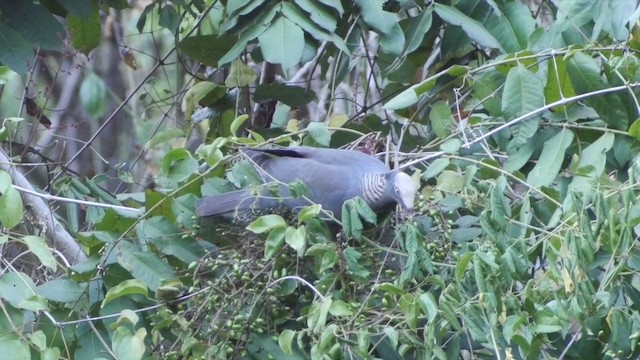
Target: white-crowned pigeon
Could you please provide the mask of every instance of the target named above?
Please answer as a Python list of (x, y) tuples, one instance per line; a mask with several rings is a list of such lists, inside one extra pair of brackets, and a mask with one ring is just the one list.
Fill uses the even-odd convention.
[(201, 217), (233, 214), (252, 209), (266, 209), (284, 206), (294, 211), (311, 203), (303, 198), (292, 198), (287, 185), (300, 179), (310, 191), (306, 197), (313, 203), (320, 204), (324, 210), (330, 211), (336, 219), (341, 220), (342, 206), (346, 200), (359, 196), (374, 210), (378, 212), (389, 208), (398, 203), (408, 210), (412, 210), (417, 186), (408, 174), (396, 171), (390, 171), (383, 162), (372, 156), (354, 150), (326, 149), (301, 146), (293, 148), (255, 148), (242, 150), (259, 168), (258, 170), (266, 184), (275, 180), (286, 185), (280, 185), (280, 199), (274, 199), (267, 189), (260, 190), (260, 195), (253, 195), (249, 189), (245, 189), (217, 195), (204, 197), (197, 202), (196, 214)]

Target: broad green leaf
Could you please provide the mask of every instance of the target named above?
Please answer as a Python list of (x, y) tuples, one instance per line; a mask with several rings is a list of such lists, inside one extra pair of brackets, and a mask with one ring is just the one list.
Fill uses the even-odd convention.
[(18, 304), (37, 293), (33, 282), (26, 274), (19, 272), (7, 272), (0, 276), (0, 297), (6, 299), (13, 307), (20, 307)]
[(350, 316), (354, 313), (353, 312), (349, 307), (347, 303), (341, 300), (337, 300), (333, 301), (329, 309), (330, 314), (334, 316)]
[(224, 34), (220, 36), (214, 35), (198, 35), (185, 38), (179, 43), (179, 49), (189, 56), (192, 59), (201, 63), (215, 68), (219, 67), (219, 60), (227, 53), (228, 53), (237, 42), (237, 37), (228, 34)]
[(230, 127), (230, 133), (233, 134), (237, 134), (240, 127), (243, 123), (245, 123), (248, 118), (248, 115), (244, 114), (239, 116), (232, 122), (232, 123)]
[(301, 107), (312, 101), (317, 97), (313, 90), (296, 86), (274, 83), (272, 84), (261, 84), (257, 86), (254, 95), (254, 101), (260, 103), (264, 103), (272, 100), (276, 100), (292, 107)]
[(310, 19), (315, 23), (319, 25), (327, 31), (332, 33), (335, 32), (337, 24), (337, 18), (329, 11), (325, 7), (320, 5), (317, 1), (311, 0), (295, 0), (296, 5), (297, 4), (304, 10), (310, 14)]
[(427, 316), (427, 320), (430, 322), (434, 320), (437, 314), (438, 310), (437, 304), (435, 299), (431, 293), (427, 292), (419, 295), (418, 300), (423, 312)]
[(407, 323), (410, 329), (414, 330), (417, 328), (419, 313), (419, 307), (418, 302), (414, 295), (407, 293), (401, 296), (399, 306), (404, 315), (404, 319)]
[(146, 328), (143, 327), (139, 328), (133, 334), (129, 326), (121, 325), (116, 328), (113, 334), (112, 343), (112, 348), (113, 352), (116, 356), (116, 358), (121, 359), (138, 360), (143, 358), (146, 348), (144, 342), (147, 332)]
[(502, 99), (502, 111), (507, 119), (511, 119), (520, 116), (544, 106), (543, 85), (540, 79), (532, 72), (528, 70), (523, 66), (519, 65), (509, 71), (505, 82), (504, 93)]
[(544, 186), (549, 186), (555, 179), (559, 172), (565, 157), (565, 151), (572, 143), (575, 134), (570, 130), (563, 128), (556, 136), (545, 142), (540, 156), (537, 163), (527, 176), (527, 182), (532, 186), (538, 188)]
[(271, 63), (277, 64), (281, 64), (285, 71), (290, 68), (299, 63), (303, 52), (305, 42), (303, 31), (294, 23), (282, 15), (265, 31), (258, 37), (262, 54), (265, 60)]
[[(593, 185), (603, 173), (606, 164), (608, 151), (612, 149), (615, 136), (613, 133), (607, 132), (584, 149), (581, 154), (576, 168), (579, 172), (573, 178), (568, 187), (568, 193), (583, 193), (584, 200), (588, 201), (595, 190)], [(566, 196), (562, 208), (565, 212), (570, 210), (573, 205), (573, 196)]]
[[(502, 114), (509, 120), (525, 114), (544, 106), (543, 85), (541, 80), (523, 66), (519, 65), (509, 71), (506, 80), (502, 100)], [(513, 138), (509, 146), (508, 152), (511, 153), (517, 150), (526, 143), (528, 139), (534, 135), (538, 129), (540, 115), (528, 118), (514, 125), (510, 128)]]
[(248, 228), (246, 229), (254, 233), (259, 234), (269, 231), (276, 228), (286, 227), (286, 222), (280, 215), (274, 214), (264, 215), (258, 218), (246, 227)]
[(74, 281), (62, 278), (52, 280), (38, 286), (37, 291), (38, 294), (47, 300), (62, 303), (72, 303), (77, 301), (85, 294), (87, 286), (86, 283), (80, 284)]
[(551, 103), (567, 98), (575, 96), (575, 92), (567, 71), (567, 61), (561, 56), (552, 57), (548, 62), (548, 78), (545, 87), (545, 98), (547, 103)]
[(447, 104), (443, 101), (438, 101), (433, 104), (429, 116), (432, 126), (436, 135), (437, 136), (442, 139), (446, 137), (451, 134), (452, 130), (455, 126), (455, 124), (451, 110)]
[(327, 32), (310, 20), (309, 16), (307, 16), (295, 6), (288, 2), (282, 2), (280, 6), (283, 15), (289, 20), (299, 26), (302, 30), (318, 40), (323, 41), (330, 41), (339, 49), (347, 54), (351, 54), (345, 43), (344, 40), (339, 37), (334, 33)]
[(28, 360), (32, 359), (28, 342), (23, 340), (14, 334), (10, 333), (8, 334), (3, 334), (0, 338), (0, 353), (5, 354), (10, 354), (10, 359), (15, 360)]
[(100, 44), (102, 36), (102, 31), (100, 19), (98, 11), (93, 11), (90, 16), (84, 17), (78, 16), (72, 13), (68, 13), (66, 20), (67, 27), (69, 31), (72, 46), (76, 49), (87, 55)]
[(94, 73), (90, 73), (87, 77), (85, 77), (81, 84), (79, 98), (80, 96), (80, 101), (85, 111), (93, 117), (98, 118), (102, 117), (106, 112), (107, 94), (106, 86), (103, 80)]
[(154, 245), (158, 250), (164, 254), (173, 256), (186, 264), (199, 260), (204, 254), (202, 247), (190, 239), (182, 236), (183, 231), (174, 224), (166, 219), (166, 217), (159, 216), (155, 216), (149, 219), (140, 220), (136, 227), (136, 234), (139, 240)]
[(292, 226), (287, 227), (285, 235), (285, 242), (295, 250), (297, 251), (298, 257), (302, 257), (304, 254), (306, 246), (306, 230), (304, 225), (300, 225), (300, 226), (296, 228)]
[(323, 146), (329, 147), (331, 138), (331, 133), (328, 129), (326, 124), (322, 122), (312, 122), (307, 125), (307, 130), (311, 138), (317, 143)]
[(146, 297), (148, 296), (148, 291), (147, 287), (144, 283), (139, 280), (135, 279), (123, 280), (120, 284), (113, 287), (108, 290), (104, 300), (102, 301), (101, 308), (104, 308), (105, 305), (118, 298), (125, 296), (136, 294)]
[[(22, 36), (32, 43), (31, 48), (36, 47), (43, 49), (61, 51), (63, 48), (62, 41), (66, 36), (66, 31), (61, 22), (56, 19), (51, 12), (38, 2), (24, 1), (0, 1), (0, 13), (2, 13), (3, 24), (13, 29)], [(8, 35), (0, 28), (3, 40)], [(11, 51), (10, 48), (2, 48), (6, 51)], [(34, 55), (30, 55), (28, 59), (30, 60)]]
[(13, 228), (21, 223), (23, 216), (23, 206), (22, 199), (18, 191), (12, 186), (10, 177), (7, 172), (0, 170), (0, 193), (3, 195), (0, 195), (0, 224), (9, 229)]
[(292, 345), (293, 340), (296, 333), (292, 330), (288, 329), (286, 329), (282, 331), (278, 337), (278, 343), (280, 347), (285, 354), (291, 355), (293, 354)]
[(377, 0), (356, 0), (355, 2), (361, 12), (361, 15), (365, 23), (381, 35), (389, 33), (399, 20), (398, 15), (390, 12), (384, 11), (382, 8), (383, 1)]
[(501, 9), (504, 13), (498, 13), (490, 17), (487, 23), (487, 28), (491, 33), (500, 43), (507, 53), (512, 53), (526, 49), (529, 37), (534, 30), (536, 26), (535, 20), (527, 6), (520, 2), (506, 3)]
[(253, 70), (240, 59), (237, 59), (232, 62), (229, 74), (225, 80), (225, 86), (228, 88), (236, 88), (243, 87), (254, 84), (256, 79), (256, 75)]
[[(609, 88), (610, 84), (602, 77), (600, 67), (596, 61), (590, 56), (581, 52), (577, 52), (568, 60), (568, 73), (577, 94), (583, 94)], [(591, 97), (585, 100), (586, 104), (592, 107), (605, 122), (614, 128), (627, 131), (629, 118), (626, 108), (617, 94), (604, 94)]]
[(445, 141), (445, 142), (440, 145), (440, 149), (445, 152), (451, 154), (457, 154), (458, 150), (459, 150), (462, 144), (460, 139), (456, 138), (452, 138)]
[(242, 33), (234, 43), (234, 44), (217, 62), (218, 68), (236, 59), (245, 49), (248, 42), (254, 40), (270, 27), (273, 19), (276, 15), (277, 11), (281, 8), (281, 4), (273, 4), (270, 10), (262, 12), (245, 27), (247, 30)]
[(302, 209), (298, 214), (297, 216), (300, 223), (304, 222), (314, 218), (321, 213), (321, 205), (317, 204), (313, 205), (307, 206)]
[(493, 116), (502, 116), (502, 101), (503, 89), (505, 81), (505, 76), (493, 68), (483, 72), (476, 76), (473, 84), (474, 94), (476, 98), (480, 101), (484, 108)]
[(492, 48), (496, 48), (504, 51), (499, 43), (483, 25), (477, 21), (469, 17), (456, 8), (438, 3), (434, 3), (434, 7), (435, 11), (442, 20), (452, 25), (461, 26), (467, 35), (481, 46)]
[[(8, 26), (4, 22), (0, 22), (0, 43), (0, 47), (5, 50), (0, 51), (0, 62), (19, 74), (25, 74), (29, 69), (33, 62), (33, 44), (25, 39), (21, 33)], [(2, 3), (8, 3), (6, 0)]]
[(404, 53), (405, 56), (410, 53), (414, 52), (421, 44), (427, 31), (431, 28), (432, 22), (432, 11), (430, 7), (429, 9), (423, 11), (416, 17), (412, 18), (408, 28), (406, 31), (406, 37)]
[(149, 252), (144, 252), (137, 250), (135, 246), (121, 241), (116, 248), (116, 254), (119, 264), (133, 275), (137, 279), (143, 282), (150, 290), (155, 291), (164, 281), (177, 278), (177, 276), (172, 268), (163, 260), (153, 253)]
[(456, 171), (449, 170), (445, 170), (437, 177), (437, 188), (440, 190), (445, 192), (456, 193), (460, 192), (464, 187), (464, 176)]
[(158, 145), (170, 142), (170, 141), (185, 135), (183, 129), (174, 128), (170, 128), (172, 129), (167, 129), (159, 132), (154, 135), (145, 145), (145, 149), (150, 149)]
[(429, 164), (424, 172), (421, 177), (424, 181), (437, 176), (450, 164), (450, 160), (447, 158), (438, 158)]
[(40, 262), (54, 272), (57, 268), (56, 261), (50, 249), (44, 240), (44, 239), (38, 236), (29, 235), (22, 238), (22, 240), (27, 246), (31, 252), (37, 256)]
[(342, 4), (340, 0), (318, 0), (319, 2), (324, 4), (334, 9), (338, 12), (341, 17), (344, 12), (344, 10)]
[(397, 330), (390, 326), (385, 326), (382, 330), (382, 331), (390, 342), (392, 347), (395, 350), (397, 348), (399, 340), (399, 335)]
[(287, 230), (287, 227), (281, 226), (272, 229), (269, 233), (265, 242), (265, 246), (264, 255), (265, 258), (271, 258), (277, 253), (281, 250), (285, 242), (285, 238)]
[(630, 126), (628, 132), (628, 134), (634, 138), (638, 141), (640, 141), (640, 118), (637, 118)]

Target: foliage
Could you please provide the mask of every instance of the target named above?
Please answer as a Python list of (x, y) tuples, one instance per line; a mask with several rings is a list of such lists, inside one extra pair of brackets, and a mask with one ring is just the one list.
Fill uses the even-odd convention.
[[(130, 135), (154, 160), (154, 187), (132, 192), (108, 187), (107, 175), (77, 176), (62, 165), (52, 172), (52, 190), (66, 203), (48, 215), (60, 222), (60, 232), (70, 232), (88, 256), (80, 262), (64, 258), (54, 240), (44, 237), (10, 168), (0, 171), (0, 243), (3, 253), (0, 272), (0, 351), (22, 358), (276, 358), (280, 359), (327, 358), (456, 358), (469, 353), (475, 358), (637, 358), (640, 352), (639, 232), (640, 206), (638, 195), (640, 125), (638, 35), (638, 1), (565, 0), (528, 2), (503, 0), (381, 1), (159, 1), (138, 10), (124, 1), (53, 2), (0, 2), (2, 84), (9, 69), (21, 74), (31, 71), (33, 50), (64, 50), (60, 40), (67, 30), (72, 47), (86, 54), (96, 47), (103, 26), (98, 11), (134, 13), (137, 32), (165, 36), (175, 47), (152, 63), (125, 50), (121, 60), (132, 69), (167, 70), (163, 80), (147, 75), (136, 89), (136, 103), (145, 109), (142, 123)], [(397, 143), (398, 163), (422, 184), (413, 217), (374, 215), (359, 198), (344, 204), (341, 235), (335, 236), (319, 206), (310, 206), (294, 214), (241, 214), (233, 219), (196, 219), (193, 206), (200, 196), (259, 186), (260, 178), (235, 149), (264, 143), (284, 145), (352, 146), (375, 153)], [(90, 73), (84, 78), (79, 97), (82, 111), (94, 120), (118, 113), (130, 97), (115, 110), (106, 106), (114, 96), (106, 84), (110, 79)], [(12, 148), (24, 120), (14, 113), (3, 122), (0, 139)], [(188, 72), (166, 62), (177, 48), (176, 64), (201, 63), (218, 70), (219, 78), (207, 71)], [(127, 184), (142, 180), (120, 166), (116, 176)], [(178, 129), (161, 122), (169, 113), (186, 121)], [(304, 197), (305, 184), (290, 184), (294, 193)], [(103, 125), (93, 127), (90, 143), (101, 136)], [(157, 120), (157, 128), (144, 133), (145, 120)], [(188, 78), (182, 92), (175, 78)], [(181, 109), (172, 105), (180, 92)], [(65, 30), (55, 17), (65, 17)], [(137, 93), (146, 84), (152, 91)]]

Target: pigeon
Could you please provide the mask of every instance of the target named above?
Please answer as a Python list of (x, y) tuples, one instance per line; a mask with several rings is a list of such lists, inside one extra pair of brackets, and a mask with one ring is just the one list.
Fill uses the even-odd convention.
[[(399, 204), (407, 211), (412, 211), (417, 186), (411, 177), (403, 172), (389, 170), (385, 164), (375, 157), (361, 152), (352, 150), (317, 148), (305, 146), (284, 148), (250, 148), (242, 150), (253, 163), (265, 183), (279, 182), (279, 196), (275, 196), (265, 187), (258, 190), (244, 189), (202, 198), (196, 204), (196, 214), (201, 217), (218, 216), (241, 213), (252, 210), (276, 209), (284, 207), (295, 212), (308, 205), (319, 204), (323, 210), (330, 213), (336, 219), (341, 220), (343, 203), (351, 198), (360, 197), (376, 212), (382, 212)], [(296, 181), (302, 181), (308, 190), (307, 196), (294, 198), (288, 185)]]

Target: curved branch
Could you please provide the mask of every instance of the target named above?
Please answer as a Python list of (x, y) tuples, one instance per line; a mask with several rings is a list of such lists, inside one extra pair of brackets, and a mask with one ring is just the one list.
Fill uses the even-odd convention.
[[(87, 257), (81, 247), (56, 218), (49, 207), (42, 198), (25, 192), (21, 192), (21, 196), (26, 209), (33, 217), (36, 223), (41, 226), (50, 245), (61, 253), (67, 260), (70, 264), (76, 264), (87, 260)], [(11, 165), (11, 162), (4, 150), (0, 148), (0, 170), (7, 171), (10, 175), (14, 184), (28, 190), (33, 191), (32, 185), (16, 167)]]

